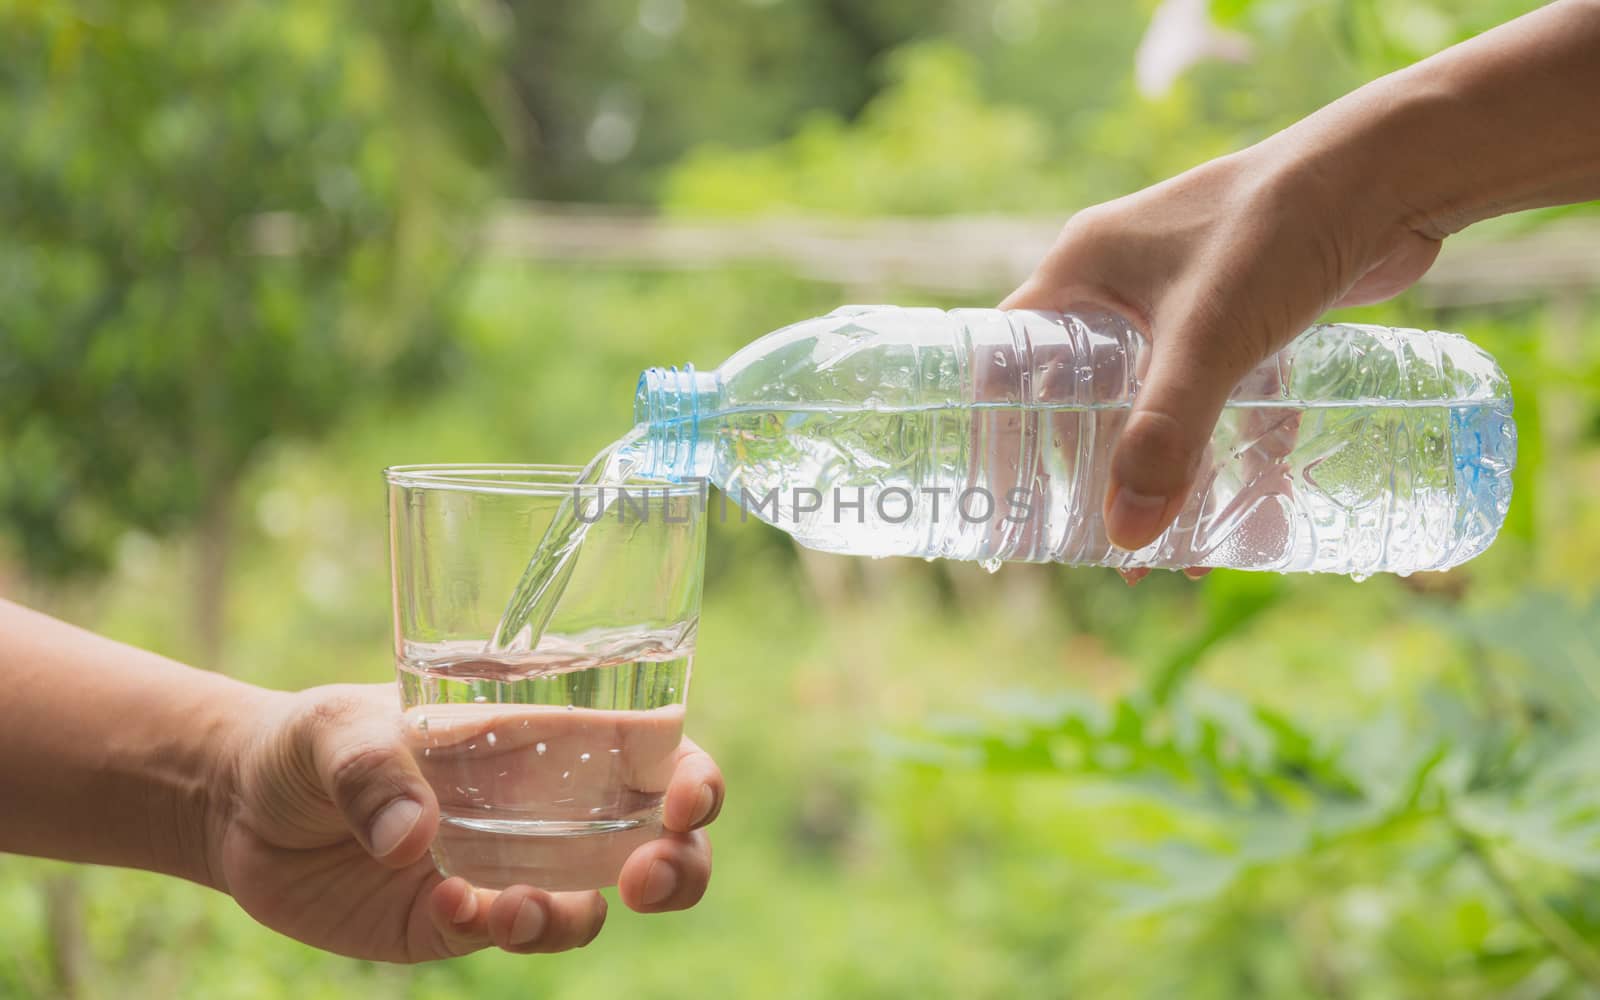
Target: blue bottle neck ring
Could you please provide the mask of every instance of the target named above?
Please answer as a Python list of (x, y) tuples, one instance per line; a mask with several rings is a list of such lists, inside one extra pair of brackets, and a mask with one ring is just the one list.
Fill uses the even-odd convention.
[(642, 446), (646, 449), (645, 471), (649, 474), (675, 480), (705, 474), (699, 465), (709, 461), (709, 455), (697, 454), (697, 447), (701, 420), (715, 412), (722, 381), (715, 372), (699, 372), (691, 364), (683, 367), (653, 367), (642, 372), (637, 384), (634, 405), (634, 424), (648, 427)]

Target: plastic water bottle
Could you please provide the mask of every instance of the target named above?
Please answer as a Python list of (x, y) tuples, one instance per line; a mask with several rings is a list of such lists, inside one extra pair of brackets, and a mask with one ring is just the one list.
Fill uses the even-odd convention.
[(1492, 358), (1458, 334), (1354, 325), (1315, 326), (1244, 379), (1230, 398), (1186, 504), (1169, 530), (1138, 552), (1116, 549), (1106, 538), (1101, 512), (1112, 451), (1149, 356), (1143, 337), (1117, 315), (852, 306), (775, 331), (745, 347), (714, 372), (653, 367), (639, 381), (635, 404), (641, 472), (672, 479), (707, 477), (743, 512), (777, 525), (808, 547), (841, 553), (977, 560), (992, 568), (1009, 559), (1121, 567), (1228, 567), (1279, 572), (1406, 573), (1451, 567), (1485, 550), (1508, 512), (1516, 445), (1508, 382)]

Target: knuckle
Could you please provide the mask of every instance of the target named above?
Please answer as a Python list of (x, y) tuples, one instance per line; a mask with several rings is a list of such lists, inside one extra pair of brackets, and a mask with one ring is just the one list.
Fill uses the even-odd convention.
[(720, 776), (720, 771), (711, 755), (704, 750), (696, 748), (685, 756), (681, 761), (681, 765), (687, 773), (700, 775), (703, 780), (710, 780)]
[(318, 688), (306, 693), (313, 698), (301, 713), (302, 725), (312, 730), (331, 729), (346, 725), (358, 718), (364, 709), (364, 703), (351, 691), (339, 687)]
[(1074, 242), (1087, 239), (1095, 239), (1106, 235), (1114, 229), (1115, 210), (1109, 205), (1102, 203), (1082, 208), (1069, 217), (1060, 234), (1060, 242)]
[(1053, 286), (1061, 279), (1080, 270), (1085, 261), (1095, 259), (1098, 246), (1116, 233), (1111, 211), (1104, 206), (1096, 205), (1076, 211), (1063, 225), (1036, 273), (1029, 280), (1028, 285), (1038, 286), (1035, 291)]
[(333, 794), (342, 799), (352, 798), (371, 788), (375, 783), (386, 784), (385, 778), (400, 760), (400, 753), (394, 746), (367, 743), (349, 746), (336, 751), (329, 762), (329, 773)]

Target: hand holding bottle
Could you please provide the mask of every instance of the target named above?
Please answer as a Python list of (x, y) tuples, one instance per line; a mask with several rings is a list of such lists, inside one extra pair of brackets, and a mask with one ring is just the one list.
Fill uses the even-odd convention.
[(1138, 327), (1152, 345), (1148, 372), (1115, 450), (1105, 504), (1108, 536), (1120, 547), (1136, 550), (1160, 535), (1182, 507), (1226, 398), (1242, 377), (1331, 307), (1378, 302), (1405, 290), (1428, 270), (1446, 236), (1492, 214), (1600, 197), (1600, 135), (1585, 124), (1600, 86), (1600, 3), (1568, 0), (1537, 11), (1396, 74), (1380, 79), (1250, 149), (1206, 163), (1159, 185), (1074, 215), (1034, 274), (1002, 304), (1002, 308), (1064, 310), (1089, 304), (1114, 309)]

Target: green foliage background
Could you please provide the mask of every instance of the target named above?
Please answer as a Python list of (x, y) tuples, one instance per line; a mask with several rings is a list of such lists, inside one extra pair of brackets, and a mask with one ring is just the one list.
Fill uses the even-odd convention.
[[(0, 490), (6, 591), (126, 640), (180, 656), (199, 656), (189, 607), (208, 491), (227, 485), (226, 652), (212, 665), (272, 687), (391, 677), (381, 467), (406, 461), (581, 461), (622, 429), (636, 371), (656, 362), (713, 365), (749, 339), (851, 294), (759, 266), (668, 274), (520, 263), (474, 254), (468, 236), (498, 195), (649, 203), (678, 216), (943, 214), (1001, 211), (1058, 217), (1253, 141), (1370, 77), (1526, 9), (1520, 4), (1286, 0), (1214, 3), (1216, 16), (1255, 42), (1248, 64), (1199, 64), (1163, 97), (1136, 94), (1131, 66), (1151, 5), (1035, 1), (857, 4), (810, 0), (615, 0), (499, 6), (424, 0), (395, 3), (75, 4), (2, 0), (0, 88)], [(714, 525), (691, 720), (730, 778), (711, 894), (691, 913), (646, 919), (614, 905), (607, 931), (585, 952), (529, 958), (489, 954), (411, 970), (324, 956), (260, 929), (220, 895), (153, 876), (0, 857), (0, 997), (85, 996), (704, 997), (1578, 997), (1600, 993), (1600, 744), (1600, 506), (1600, 325), (1588, 295), (1463, 309), (1430, 308), (1414, 296), (1354, 316), (1464, 331), (1502, 359), (1516, 390), (1522, 458), (1511, 522), (1488, 555), (1441, 579), (1350, 581), (1218, 573), (1198, 585), (1161, 573), (1130, 592), (1113, 575), (1061, 568), (852, 561), (806, 553), (763, 525)], [(250, 226), (292, 215), (297, 252), (263, 253)]]

